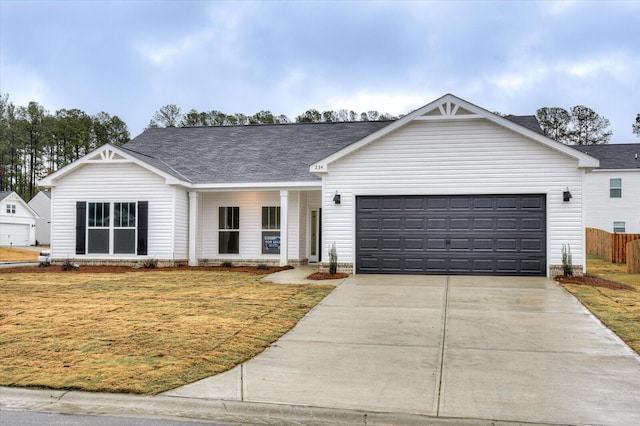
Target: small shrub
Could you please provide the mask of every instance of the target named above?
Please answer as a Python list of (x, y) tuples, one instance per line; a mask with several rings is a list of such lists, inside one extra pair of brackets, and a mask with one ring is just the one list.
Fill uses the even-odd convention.
[(75, 270), (79, 269), (79, 266), (73, 263), (73, 259), (67, 258), (63, 261), (63, 262), (61, 266), (62, 270), (65, 271)]
[(256, 268), (259, 270), (268, 270), (268, 266), (265, 264), (258, 264)]
[(157, 268), (158, 261), (154, 258), (149, 258), (151, 259), (146, 259), (143, 263), (143, 267), (146, 269), (152, 269)]
[(221, 266), (224, 267), (232, 267), (233, 265), (234, 264), (230, 261), (225, 261), (221, 263)]
[(337, 273), (338, 259), (336, 247), (335, 242), (334, 242), (331, 247), (329, 251), (329, 256), (330, 260), (329, 267), (329, 274), (333, 275)]
[(570, 245), (564, 245), (563, 243), (562, 250), (562, 264), (563, 274), (565, 277), (569, 277), (573, 276), (572, 256), (570, 248)]

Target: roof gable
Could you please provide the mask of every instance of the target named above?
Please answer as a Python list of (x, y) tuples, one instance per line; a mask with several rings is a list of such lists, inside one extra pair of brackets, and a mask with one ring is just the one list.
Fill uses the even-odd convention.
[(451, 94), (448, 94), (414, 111), (389, 125), (359, 141), (311, 165), (311, 172), (327, 172), (330, 164), (364, 147), (403, 126), (415, 121), (468, 120), (485, 119), (515, 132), (573, 158), (578, 159), (578, 167), (594, 168), (598, 166), (598, 160), (587, 155), (576, 151), (567, 146), (548, 138), (532, 128), (532, 123), (530, 119), (525, 120), (519, 119), (515, 120), (499, 116)]
[[(0, 191), (0, 202), (9, 202), (18, 203), (22, 205), (35, 219), (41, 217), (29, 206), (27, 202), (14, 191)], [(0, 210), (0, 214), (5, 214), (4, 208)]]
[(55, 186), (55, 182), (68, 174), (85, 165), (90, 164), (105, 164), (128, 163), (134, 163), (164, 178), (167, 184), (188, 184), (188, 180), (179, 173), (161, 161), (126, 149), (109, 144), (105, 144), (81, 158), (49, 175), (39, 181), (39, 186), (44, 187), (50, 187)]

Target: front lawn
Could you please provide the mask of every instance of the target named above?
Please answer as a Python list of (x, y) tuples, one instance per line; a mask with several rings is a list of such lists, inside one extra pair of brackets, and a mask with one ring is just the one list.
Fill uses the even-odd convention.
[(590, 275), (595, 275), (610, 280), (626, 284), (633, 288), (629, 290), (621, 289), (614, 289), (575, 284), (561, 284), (565, 288), (581, 301), (586, 307), (640, 355), (640, 274), (626, 274), (626, 265), (619, 265), (610, 263), (598, 258), (589, 256), (587, 260), (587, 270)]
[(4, 247), (0, 247), (0, 262), (10, 262), (23, 261), (36, 262), (39, 256), (39, 252), (35, 251), (16, 248)]
[(156, 394), (224, 371), (256, 355), (289, 330), (312, 308), (332, 290), (332, 285), (282, 285), (259, 282), (260, 276), (234, 272), (176, 270), (166, 271), (111, 273), (61, 273), (57, 271), (33, 273), (4, 273), (0, 272), (0, 386), (27, 386), (77, 390)]

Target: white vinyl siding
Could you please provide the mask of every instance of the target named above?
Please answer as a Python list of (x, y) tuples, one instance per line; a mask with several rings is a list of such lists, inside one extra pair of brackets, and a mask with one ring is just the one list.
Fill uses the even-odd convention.
[[(0, 245), (8, 245), (11, 243), (22, 246), (35, 244), (35, 228), (36, 218), (25, 202), (15, 193), (12, 193), (0, 203), (0, 234), (3, 238), (0, 238)], [(11, 213), (7, 214), (8, 209)]]
[[(330, 165), (324, 180), (323, 198), (323, 254), (327, 252), (331, 244), (336, 243), (339, 262), (354, 262), (355, 195), (398, 195), (547, 194), (548, 264), (561, 264), (561, 249), (563, 244), (570, 244), (574, 253), (574, 265), (585, 264), (582, 256), (584, 244), (582, 213), (582, 171), (577, 168), (577, 160), (483, 119), (469, 120), (447, 120), (410, 123), (361, 149)], [(570, 202), (563, 202), (563, 192), (568, 186), (573, 196)], [(332, 200), (337, 190), (341, 197), (341, 205), (335, 205)]]
[(182, 188), (175, 187), (173, 191), (174, 201), (174, 214), (175, 218), (174, 229), (174, 257), (177, 259), (184, 259), (188, 258), (189, 212), (189, 205), (188, 194), (186, 190)]
[[(105, 163), (88, 164), (83, 166), (61, 179), (53, 189), (52, 196), (52, 258), (76, 258), (75, 251), (76, 201), (95, 202), (136, 202), (144, 200), (149, 202), (148, 225), (148, 253), (146, 257), (152, 257), (159, 260), (172, 260), (174, 255), (172, 230), (174, 225), (172, 187), (168, 186), (163, 178), (132, 163)], [(136, 258), (136, 254), (86, 254), (81, 256), (85, 259), (119, 259)]]
[[(613, 222), (625, 222), (625, 233), (640, 233), (640, 170), (609, 170), (603, 169), (589, 172), (585, 177), (586, 199), (585, 205), (586, 221), (586, 226), (603, 230), (614, 233)], [(621, 179), (624, 189), (620, 198), (610, 198), (611, 179)]]

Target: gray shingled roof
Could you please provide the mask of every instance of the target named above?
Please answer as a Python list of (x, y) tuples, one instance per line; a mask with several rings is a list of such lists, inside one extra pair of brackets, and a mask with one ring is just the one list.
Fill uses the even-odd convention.
[(390, 121), (373, 121), (369, 122), (329, 123), (309, 123), (274, 125), (231, 126), (148, 129), (125, 145), (125, 149), (138, 158), (162, 170), (194, 183), (296, 182), (315, 181), (319, 178), (308, 171), (310, 165), (388, 125)]
[(7, 197), (13, 192), (11, 191), (0, 191), (0, 200), (4, 200)]
[[(228, 126), (174, 128), (158, 128), (148, 129), (125, 145), (123, 149), (135, 157), (154, 167), (180, 179), (197, 184), (249, 183), (254, 182), (297, 182), (318, 181), (318, 177), (309, 172), (310, 165), (389, 125), (391, 121), (371, 121), (367, 122), (307, 123), (270, 125)], [(535, 116), (507, 116), (508, 120), (537, 132), (542, 133)]]
[(640, 143), (633, 143), (629, 144), (615, 144), (593, 145), (571, 145), (572, 148), (589, 155), (600, 160), (600, 165), (599, 169), (633, 169), (640, 168)]
[(504, 118), (528, 129), (544, 135), (544, 133), (538, 122), (537, 118), (533, 115), (519, 116), (512, 115), (508, 115), (504, 117)]

